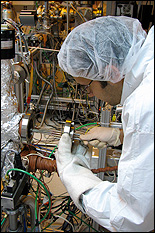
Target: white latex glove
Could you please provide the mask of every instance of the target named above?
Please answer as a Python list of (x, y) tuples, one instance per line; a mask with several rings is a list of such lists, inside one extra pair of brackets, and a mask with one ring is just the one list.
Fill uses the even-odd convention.
[(101, 127), (93, 127), (88, 133), (84, 135), (80, 135), (80, 139), (83, 140), (84, 144), (87, 145), (89, 144), (100, 149), (103, 149), (107, 144), (113, 146), (117, 146), (121, 145), (120, 138), (119, 140), (120, 132), (119, 128), (115, 128)]
[(64, 133), (61, 138), (59, 142), (58, 149), (55, 155), (56, 158), (57, 168), (60, 178), (62, 182), (65, 186), (69, 194), (77, 207), (83, 212), (84, 212), (80, 199), (81, 194), (99, 184), (99, 183), (103, 181), (100, 179), (92, 173), (90, 169), (90, 165), (87, 159), (85, 157), (90, 158), (91, 154), (90, 151), (86, 151), (86, 150), (87, 149), (80, 145), (77, 146), (77, 148), (73, 148), (73, 152), (71, 152), (72, 144), (69, 134), (65, 133)]

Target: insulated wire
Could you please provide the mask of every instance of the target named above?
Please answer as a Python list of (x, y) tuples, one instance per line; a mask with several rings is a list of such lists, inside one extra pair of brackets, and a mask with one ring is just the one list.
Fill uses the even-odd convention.
[(74, 10), (76, 11), (84, 23), (85, 22), (86, 22), (85, 18), (81, 15), (77, 9), (75, 8), (74, 7), (71, 2), (70, 5), (73, 9)]
[(41, 76), (38, 71), (36, 66), (36, 62), (35, 65), (35, 67), (37, 74), (43, 81), (47, 83), (51, 86), (52, 92), (50, 95), (49, 99), (48, 99), (44, 110), (44, 114), (42, 118), (42, 120), (39, 126), (35, 127), (38, 129), (41, 128), (44, 122), (47, 110), (48, 106), (49, 103), (53, 95), (53, 88), (52, 84)]
[(1, 227), (2, 226), (6, 219), (5, 217), (4, 217), (1, 223)]
[(77, 130), (81, 128), (86, 126), (91, 125), (97, 124), (97, 125), (101, 123), (97, 122), (93, 122), (95, 123), (90, 123), (82, 125), (76, 128), (75, 130)]
[[(53, 221), (43, 229), (40, 231), (43, 231), (53, 224), (55, 222)], [(63, 213), (63, 210), (59, 215), (60, 217)]]
[[(53, 60), (53, 65), (52, 63), (53, 73), (53, 80), (55, 92), (57, 102), (61, 102), (60, 103), (62, 102), (58, 101), (57, 90), (56, 89), (55, 78), (55, 74), (56, 72), (54, 70), (54, 58)], [(59, 108), (60, 119), (61, 118), (62, 120), (61, 112)]]
[(24, 173), (30, 176), (36, 180), (40, 185), (41, 183), (41, 185), (44, 189), (46, 192), (49, 199), (49, 206), (48, 210), (46, 214), (39, 222), (39, 224), (48, 216), (51, 206), (51, 198), (47, 189), (43, 183), (41, 181), (31, 174), (24, 170), (23, 170), (16, 168), (11, 168), (13, 169), (9, 169), (6, 174), (7, 176), (9, 172), (12, 171), (16, 171)]
[(97, 230), (88, 224), (82, 219), (77, 216), (77, 215), (72, 212), (73, 211), (68, 210), (69, 213), (76, 217), (83, 222), (89, 227), (92, 228), (95, 232), (99, 232)]
[[(73, 109), (72, 122), (74, 119), (76, 107), (75, 102), (73, 105)], [(77, 82), (76, 84), (75, 96), (75, 100), (77, 96)]]
[(74, 228), (73, 224), (63, 217), (58, 215), (54, 215), (54, 216), (62, 219), (68, 223), (72, 226), (73, 232), (75, 232), (75, 228)]
[(39, 147), (41, 149), (45, 150), (46, 149), (48, 151), (54, 153), (52, 151), (54, 150), (51, 150), (43, 146), (37, 145), (39, 144), (35, 145), (36, 144), (31, 144), (32, 146)]
[(45, 82), (42, 88), (36, 105), (37, 108), (39, 104), (43, 93), (46, 85), (48, 84)]
[[(77, 216), (78, 212), (76, 214), (69, 210), (69, 206), (71, 199), (69, 196), (68, 203), (65, 205), (68, 206), (67, 209), (68, 212), (72, 214), (71, 215), (77, 218), (81, 221), (88, 226), (88, 227), (93, 229), (93, 227), (92, 227), (88, 224), (81, 218)], [(66, 214), (64, 211), (62, 212), (65, 214)], [(77, 221), (76, 218), (75, 220)], [(66, 208), (65, 207), (65, 209), (66, 209)], [(80, 210), (79, 209), (79, 211), (80, 211)], [(61, 214), (62, 214), (62, 213), (61, 212)]]
[[(92, 128), (96, 127), (97, 126), (93, 126), (89, 128), (88, 128), (85, 133), (85, 134)], [(98, 124), (97, 127), (99, 126)]]
[[(52, 226), (53, 220), (49, 225), (44, 228), (44, 230), (50, 226), (51, 224)], [(70, 197), (69, 196), (68, 203), (64, 206), (68, 206), (70, 201)], [(64, 212), (63, 211), (58, 215), (61, 216)], [(61, 208), (62, 208), (62, 207), (61, 206)], [(53, 216), (54, 216), (54, 215), (53, 214)]]
[(33, 83), (33, 57), (32, 59), (31, 72), (30, 77), (29, 90), (27, 100), (27, 104), (30, 104), (32, 91)]
[(49, 156), (50, 158), (56, 149), (57, 147), (57, 146), (54, 147), (56, 148), (54, 148)]
[(35, 199), (35, 215), (36, 221), (38, 219), (37, 212), (37, 201), (38, 195), (39, 185), (38, 185)]
[[(67, 83), (72, 89), (74, 92), (75, 94), (76, 92), (76, 91), (72, 83), (68, 81), (68, 80), (65, 75), (65, 71), (64, 73), (61, 69), (60, 71), (62, 71), (63, 76), (65, 79)], [(79, 116), (80, 118), (79, 112), (78, 110), (77, 114), (79, 115), (76, 115), (76, 119), (74, 120), (78, 121), (77, 120), (81, 123), (79, 124), (83, 124), (80, 122)], [(84, 113), (84, 109), (85, 110), (83, 105), (82, 104), (83, 103), (79, 103), (79, 106), (81, 104), (83, 110), (83, 115), (85, 115)], [(72, 96), (73, 102), (73, 107), (75, 106), (75, 102), (74, 101), (75, 95), (74, 98)], [(72, 119), (74, 118), (75, 109), (73, 108), (73, 112)], [(88, 120), (87, 116), (85, 121), (90, 120), (89, 118)], [(84, 116), (80, 116), (83, 118), (82, 120), (84, 121)], [(94, 121), (97, 117), (96, 115), (94, 118)], [(90, 105), (89, 103), (89, 107), (90, 109)], [(87, 98), (88, 100), (88, 95)], [(79, 92), (78, 93), (79, 95)]]

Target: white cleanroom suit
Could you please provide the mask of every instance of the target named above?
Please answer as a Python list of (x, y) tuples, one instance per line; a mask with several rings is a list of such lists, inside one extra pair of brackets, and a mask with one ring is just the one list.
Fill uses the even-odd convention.
[[(103, 181), (97, 177), (89, 170), (89, 166), (85, 160), (86, 159), (83, 155), (82, 149), (78, 148), (76, 153), (71, 153), (71, 142), (68, 134), (64, 134), (60, 140), (58, 150), (56, 154), (57, 165), (59, 174), (62, 181), (66, 187), (71, 197), (79, 209), (86, 213), (99, 224), (113, 232), (148, 232), (154, 229), (154, 27), (152, 27), (147, 35), (137, 49), (137, 42), (135, 48), (136, 52), (132, 59), (135, 45), (131, 44), (132, 47), (126, 55), (130, 62), (126, 61), (120, 65), (123, 69), (119, 69), (120, 60), (117, 67), (124, 78), (123, 88), (121, 102), (123, 106), (122, 115), (122, 121), (124, 136), (122, 151), (118, 166), (118, 178), (117, 183), (112, 183), (108, 181)], [(101, 78), (101, 74), (105, 67), (102, 67), (101, 59), (97, 57), (97, 53), (95, 49), (95, 68), (88, 66), (90, 69), (86, 76), (85, 71), (83, 76), (80, 70), (80, 76), (96, 80), (111, 81), (111, 80)], [(72, 66), (73, 70), (71, 68), (70, 62), (68, 58), (71, 47), (68, 49), (70, 41), (66, 41), (66, 49), (63, 47), (60, 55), (65, 54), (65, 57), (58, 56), (59, 62), (63, 70), (71, 74), (76, 72), (76, 68)], [(66, 58), (68, 63), (66, 70), (64, 63)], [(96, 74), (98, 68), (97, 61), (100, 66), (98, 76)], [(75, 34), (70, 35), (71, 41)], [(93, 51), (90, 56), (93, 61)], [(87, 44), (92, 42), (87, 39)], [(95, 76), (92, 75), (95, 69)], [(134, 19), (129, 19), (131, 23)], [(88, 49), (93, 49), (90, 45)], [(109, 69), (105, 74), (109, 74)], [(81, 66), (82, 60), (79, 64)], [(82, 40), (79, 42), (82, 44)], [(89, 60), (87, 56), (87, 62)]]
[(137, 60), (132, 69), (125, 79), (123, 88), (122, 99), (123, 108), (122, 115), (122, 120), (124, 136), (123, 146), (118, 168), (118, 180), (116, 184), (112, 184), (109, 182), (102, 182), (89, 191), (86, 195), (82, 195), (86, 213), (102, 225), (111, 231), (124, 232), (147, 232), (154, 229), (154, 27), (149, 32), (149, 34), (139, 53)]

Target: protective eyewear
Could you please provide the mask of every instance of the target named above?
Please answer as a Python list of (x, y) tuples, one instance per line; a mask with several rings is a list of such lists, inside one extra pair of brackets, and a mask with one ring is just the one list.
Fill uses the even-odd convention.
[(91, 84), (94, 80), (91, 80), (89, 84), (84, 86), (83, 86), (82, 91), (83, 95), (86, 91), (87, 94), (87, 90)]

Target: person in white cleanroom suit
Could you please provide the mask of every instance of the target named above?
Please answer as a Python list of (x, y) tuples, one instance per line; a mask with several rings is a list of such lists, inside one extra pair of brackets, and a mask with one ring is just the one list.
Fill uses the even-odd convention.
[(140, 22), (136, 19), (123, 16), (104, 16), (86, 22), (78, 26), (71, 31), (66, 38), (62, 46), (58, 55), (58, 61), (61, 69), (74, 77), (77, 82), (83, 85), (88, 85), (92, 79), (93, 81), (88, 88), (89, 96), (94, 96), (112, 105), (123, 104), (122, 117), (123, 132), (119, 129), (107, 127), (97, 127), (92, 129), (86, 134), (80, 136), (85, 144), (90, 144), (99, 148), (103, 148), (107, 144), (115, 146), (122, 144), (122, 151), (118, 166), (118, 176), (117, 183), (113, 183), (108, 181), (103, 181), (92, 173), (87, 162), (86, 158), (83, 154), (83, 148), (79, 146), (76, 152), (71, 151), (71, 142), (70, 137), (66, 132), (61, 137), (56, 155), (57, 168), (61, 179), (71, 197), (76, 205), (82, 212), (87, 214), (99, 224), (110, 231), (115, 232), (148, 232), (154, 229), (154, 26), (151, 27), (147, 35), (143, 29)]

